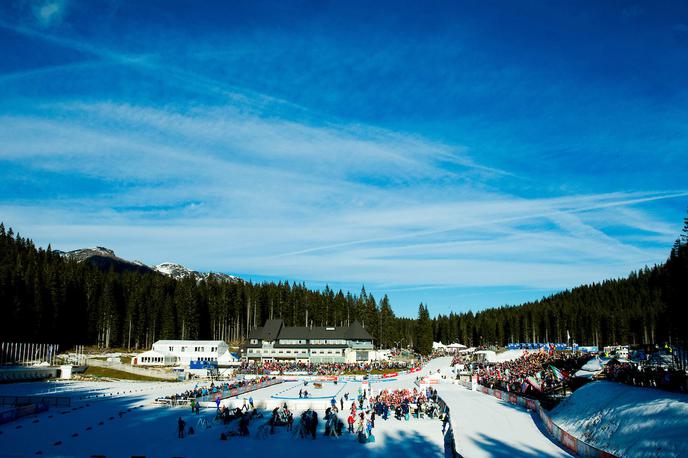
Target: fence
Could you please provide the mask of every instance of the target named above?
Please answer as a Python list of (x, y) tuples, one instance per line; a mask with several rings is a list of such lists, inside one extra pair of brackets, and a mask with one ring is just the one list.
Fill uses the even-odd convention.
[[(270, 379), (265, 381), (241, 387), (220, 391), (206, 395), (196, 399), (202, 407), (215, 407), (215, 400), (218, 396), (223, 399), (239, 396), (246, 393), (278, 384), (283, 383), (283, 379)], [(156, 400), (156, 403), (171, 406), (187, 405), (190, 399), (166, 399), (163, 398)]]
[(41, 403), (25, 405), (1, 412), (0, 413), (0, 424), (4, 424), (25, 416), (31, 415), (48, 410), (48, 403), (39, 402)]
[(44, 404), (51, 407), (71, 407), (71, 397), (45, 396), (44, 397), (38, 396), (0, 396), (0, 406), (11, 406), (15, 407), (20, 406), (25, 406), (33, 404)]
[(595, 447), (573, 436), (555, 424), (541, 405), (539, 401), (528, 398), (512, 393), (508, 393), (503, 391), (482, 386), (478, 386), (477, 391), (487, 395), (493, 396), (505, 402), (521, 406), (533, 411), (537, 412), (539, 417), (546, 426), (548, 431), (554, 439), (567, 449), (573, 453), (580, 456), (592, 458), (617, 458), (615, 455)]
[[(456, 446), (455, 439), (452, 422), (450, 421), (447, 426), (447, 429), (444, 436), (445, 457), (450, 456), (454, 458), (460, 456), (456, 450)], [(450, 409), (444, 400), (438, 395), (437, 402), (440, 408), (440, 411), (447, 415), (451, 415)]]

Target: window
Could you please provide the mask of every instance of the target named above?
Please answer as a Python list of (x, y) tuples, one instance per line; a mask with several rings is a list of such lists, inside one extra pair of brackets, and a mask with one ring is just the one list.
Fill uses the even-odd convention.
[(174, 351), (174, 347), (173, 346), (169, 346), (169, 350), (170, 352)]
[(291, 345), (302, 344), (306, 342), (302, 339), (280, 339), (279, 343), (283, 344)]

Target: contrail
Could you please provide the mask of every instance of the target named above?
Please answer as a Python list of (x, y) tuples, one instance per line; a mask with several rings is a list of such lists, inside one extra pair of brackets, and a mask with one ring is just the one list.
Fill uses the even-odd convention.
[(309, 253), (331, 249), (377, 242), (391, 241), (445, 233), (467, 228), (538, 218), (553, 216), (564, 213), (567, 214), (579, 213), (599, 209), (631, 205), (647, 202), (688, 196), (688, 191), (674, 192), (676, 193), (658, 195), (647, 197), (603, 203), (577, 208), (567, 209), (562, 209), (498, 219), (464, 224), (443, 229), (423, 231), (392, 236), (372, 238), (338, 243), (279, 254), (271, 257), (274, 258), (285, 257)]

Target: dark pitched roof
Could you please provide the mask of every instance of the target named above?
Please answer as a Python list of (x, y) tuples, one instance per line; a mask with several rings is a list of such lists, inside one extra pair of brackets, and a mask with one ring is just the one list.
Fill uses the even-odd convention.
[(257, 339), (269, 341), (274, 341), (280, 339), (337, 339), (360, 340), (373, 340), (373, 338), (361, 325), (358, 321), (354, 321), (349, 327), (290, 327), (284, 326), (283, 320), (268, 320), (263, 327), (254, 329), (249, 335), (249, 339)]
[(259, 339), (268, 341), (272, 341), (276, 340), (279, 334), (281, 329), (283, 329), (283, 320), (277, 319), (267, 320), (264, 326), (254, 329), (249, 335), (249, 339)]
[(311, 331), (308, 327), (288, 327), (284, 326), (279, 334), (279, 339), (310, 339)]
[(346, 334), (346, 339), (357, 340), (373, 340), (373, 338), (358, 321), (354, 321), (348, 328)]

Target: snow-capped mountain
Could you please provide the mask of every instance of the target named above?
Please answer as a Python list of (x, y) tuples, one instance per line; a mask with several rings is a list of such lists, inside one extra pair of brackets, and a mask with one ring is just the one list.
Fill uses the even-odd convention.
[(66, 252), (56, 250), (54, 251), (67, 258), (72, 259), (78, 262), (88, 262), (104, 270), (108, 270), (112, 269), (116, 272), (129, 271), (135, 271), (144, 273), (153, 271), (152, 269), (139, 261), (130, 261), (116, 256), (113, 250), (103, 247), (98, 246), (91, 248), (84, 248)]
[(54, 251), (66, 258), (72, 259), (78, 262), (88, 262), (104, 270), (110, 270), (111, 268), (116, 272), (128, 271), (149, 272), (157, 272), (161, 274), (178, 280), (189, 276), (193, 277), (196, 281), (211, 280), (222, 282), (236, 282), (242, 280), (237, 277), (222, 273), (209, 273), (194, 271), (176, 263), (166, 262), (150, 267), (143, 263), (137, 260), (131, 261), (118, 257), (113, 250), (103, 247), (98, 246), (91, 248), (84, 248), (66, 252), (56, 250)]
[(179, 280), (190, 276), (196, 279), (196, 281), (209, 280), (214, 280), (224, 282), (233, 282), (241, 280), (237, 277), (222, 273), (205, 273), (191, 270), (179, 264), (170, 262), (165, 262), (160, 264), (153, 266), (153, 270), (162, 274)]

